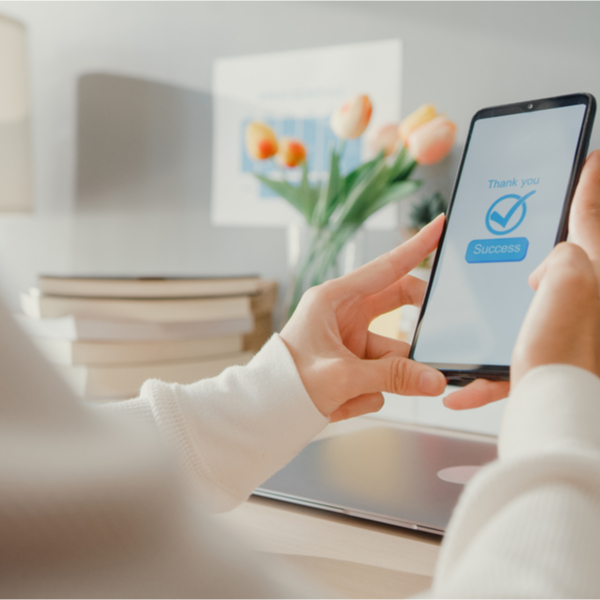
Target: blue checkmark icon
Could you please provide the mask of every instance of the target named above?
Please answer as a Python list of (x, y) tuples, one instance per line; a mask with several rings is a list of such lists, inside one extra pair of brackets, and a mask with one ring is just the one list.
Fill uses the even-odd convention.
[[(527, 211), (526, 200), (537, 190), (533, 190), (523, 196), (515, 194), (510, 194), (503, 196), (494, 202), (486, 214), (486, 227), (493, 235), (505, 235), (515, 230), (523, 222)], [(515, 224), (508, 228), (509, 224), (519, 209), (521, 209), (521, 213)], [(498, 210), (504, 211), (508, 207), (508, 211), (503, 216)]]

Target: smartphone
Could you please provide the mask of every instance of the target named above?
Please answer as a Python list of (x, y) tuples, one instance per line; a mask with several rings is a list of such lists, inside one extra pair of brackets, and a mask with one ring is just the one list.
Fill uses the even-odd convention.
[(595, 98), (588, 93), (563, 96), (487, 108), (476, 113), (472, 120), (428, 286), (411, 348), (410, 358), (442, 370), (450, 384), (462, 386), (478, 378), (508, 380), (511, 355), (520, 328), (534, 294), (528, 283), (528, 276), (544, 259), (557, 243), (566, 239), (570, 204), (587, 153), (596, 107)]

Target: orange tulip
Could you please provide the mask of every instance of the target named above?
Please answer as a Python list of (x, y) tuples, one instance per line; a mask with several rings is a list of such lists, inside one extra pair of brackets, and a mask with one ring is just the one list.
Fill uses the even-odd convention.
[(426, 165), (431, 165), (440, 161), (448, 155), (452, 148), (456, 132), (456, 125), (443, 115), (439, 115), (413, 131), (407, 139), (406, 146), (410, 154), (419, 164)]
[(306, 158), (306, 149), (302, 142), (298, 140), (289, 138), (283, 138), (279, 140), (279, 148), (276, 159), (285, 166), (290, 167), (295, 167), (302, 163)]
[(385, 156), (388, 156), (394, 152), (399, 141), (398, 124), (391, 123), (381, 127), (370, 140), (369, 145), (374, 154), (377, 154), (383, 150)]
[(400, 138), (405, 146), (409, 137), (413, 131), (435, 118), (437, 115), (434, 105), (423, 105), (415, 111), (403, 119), (398, 129), (398, 131)]
[(362, 135), (369, 123), (372, 112), (372, 105), (368, 96), (364, 95), (360, 95), (352, 98), (347, 101), (332, 114), (330, 122), (331, 128), (336, 136), (344, 140), (357, 138)]
[(275, 155), (278, 150), (278, 143), (275, 135), (272, 129), (265, 124), (260, 122), (252, 122), (246, 128), (245, 137), (246, 147), (248, 155), (257, 160), (265, 160)]

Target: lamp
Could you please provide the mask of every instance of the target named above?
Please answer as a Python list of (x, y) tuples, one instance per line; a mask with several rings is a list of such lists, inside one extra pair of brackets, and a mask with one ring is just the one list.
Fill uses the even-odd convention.
[(26, 31), (24, 25), (10, 18), (0, 15), (0, 212), (28, 212), (33, 210), (33, 195), (31, 157), (30, 112)]

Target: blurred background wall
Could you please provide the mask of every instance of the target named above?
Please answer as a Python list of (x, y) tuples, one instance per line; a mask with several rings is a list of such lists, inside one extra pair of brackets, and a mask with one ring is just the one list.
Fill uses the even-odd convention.
[[(32, 216), (0, 216), (0, 292), (15, 309), (19, 291), (35, 283), (37, 273), (208, 274), (256, 273), (286, 282), (285, 230), (212, 227), (210, 223), (211, 166), (211, 70), (215, 58), (399, 37), (404, 43), (402, 104), (405, 115), (426, 101), (434, 103), (459, 123), (459, 144), (452, 157), (434, 171), (435, 186), (448, 195), (471, 115), (483, 106), (582, 91), (600, 96), (600, 35), (600, 4), (593, 2), (290, 2), (112, 2), (108, 3), (0, 2), (0, 12), (24, 22), (28, 29), (31, 71), (36, 214)], [(368, 232), (366, 239), (366, 259), (373, 257), (400, 242), (400, 232)], [(600, 146), (600, 130), (597, 126), (591, 147)]]

